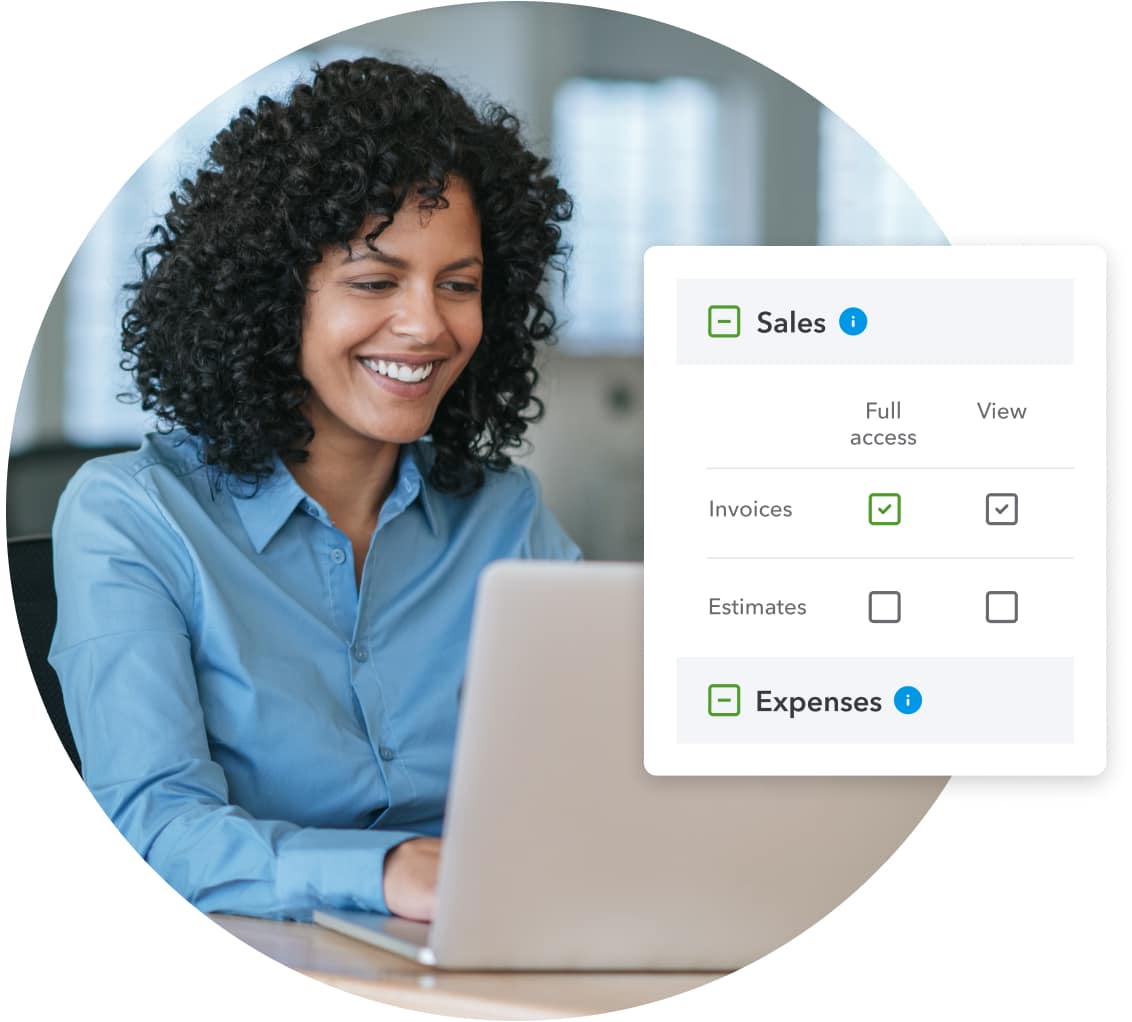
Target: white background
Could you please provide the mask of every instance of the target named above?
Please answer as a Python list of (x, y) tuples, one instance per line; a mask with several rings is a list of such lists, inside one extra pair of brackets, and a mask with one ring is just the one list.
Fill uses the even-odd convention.
[[(1119, 5), (1082, 0), (1061, 4), (951, 0), (945, 3), (777, 2), (608, 3), (647, 14), (740, 48), (814, 94), (871, 142), (906, 179), (954, 243), (1097, 243), (1110, 259), (1110, 759), (1106, 774), (1085, 780), (955, 780), (903, 847), (858, 894), (794, 942), (736, 975), (674, 1000), (631, 1012), (643, 1018), (714, 1018), (1127, 1019), (1132, 791), (1125, 746), (1130, 702), (1120, 689), (1130, 667), (1122, 627), (1128, 616), (1127, 485), (1119, 470), (1130, 454), (1129, 418), (1119, 399), (1132, 383), (1120, 340), (1128, 336), (1127, 289), (1132, 251), (1132, 171), (1126, 151), (1130, 78)], [(130, 172), (191, 114), (242, 77), (314, 39), (413, 5), (352, 2), (244, 4), (207, 0), (176, 5), (148, 3), (28, 4), (5, 16), (4, 157), (0, 164), (6, 306), (4, 405), (14, 410), (23, 365), (47, 302), (78, 243)], [(337, 1019), (410, 1017), (330, 990), (263, 958), (226, 935), (180, 900), (126, 848), (62, 757), (27, 676), (11, 606), (5, 600), (0, 619), (8, 654), (0, 722), (4, 812), (3, 867), (7, 959), (0, 1001), (8, 1011), (111, 1016), (312, 1018), (333, 1011)]]

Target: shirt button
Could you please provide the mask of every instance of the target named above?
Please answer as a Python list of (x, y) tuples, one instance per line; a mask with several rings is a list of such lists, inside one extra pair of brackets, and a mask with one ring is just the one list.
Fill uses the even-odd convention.
[(346, 559), (346, 555), (344, 550), (340, 548), (333, 548), (330, 555), (333, 562), (337, 564), (341, 564), (344, 563)]
[(352, 652), (355, 660), (359, 662), (365, 662), (368, 658), (368, 652), (366, 648), (362, 646), (354, 646)]
[(389, 761), (395, 758), (395, 752), (390, 748), (386, 746), (381, 746), (379, 749), (379, 756), (384, 761)]

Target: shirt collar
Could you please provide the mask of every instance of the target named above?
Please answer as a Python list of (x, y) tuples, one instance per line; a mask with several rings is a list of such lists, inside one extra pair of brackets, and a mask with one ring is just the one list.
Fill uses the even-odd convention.
[(272, 474), (260, 482), (258, 487), (227, 477), (227, 487), (232, 496), (236, 510), (257, 553), (261, 553), (299, 505), (310, 499), (295, 480), (280, 458), (276, 455)]
[[(301, 488), (280, 458), (276, 455), (272, 474), (255, 487), (230, 479), (228, 484), (239, 516), (257, 553), (261, 553), (299, 506), (305, 506), (309, 513), (329, 523), (325, 510)], [(397, 468), (397, 480), (380, 513), (378, 527), (402, 512), (418, 497), (427, 522), (434, 535), (438, 533), (439, 524), (422, 467), (423, 453), (416, 443), (402, 445)]]

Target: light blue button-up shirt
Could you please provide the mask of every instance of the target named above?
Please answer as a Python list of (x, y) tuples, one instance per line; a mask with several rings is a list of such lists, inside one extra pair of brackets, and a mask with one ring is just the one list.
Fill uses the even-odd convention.
[(256, 493), (201, 464), (197, 442), (180, 430), (168, 436), (149, 435), (139, 451), (90, 461), (72, 480), (61, 499), (53, 530), (58, 619), (49, 659), (58, 673), (88, 788), (132, 845), (167, 881), (202, 910), (305, 919), (316, 905), (386, 911), (382, 889), (384, 854), (405, 839), (441, 832), (476, 580), (487, 563), (505, 557), (578, 558), (579, 551), (541, 502), (535, 479), (523, 468), (487, 473), (486, 485), (470, 496), (445, 495), (425, 481), (432, 452), (427, 440), (402, 447), (394, 489), (383, 505), (358, 588), (351, 543), (281, 463)]

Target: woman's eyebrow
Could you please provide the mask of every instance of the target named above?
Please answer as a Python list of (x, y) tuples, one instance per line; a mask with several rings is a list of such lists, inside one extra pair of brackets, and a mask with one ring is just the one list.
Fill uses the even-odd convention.
[[(383, 252), (379, 249), (366, 247), (367, 248), (351, 248), (345, 256), (344, 263), (351, 263), (366, 260), (372, 260), (401, 269), (409, 268), (409, 263), (403, 259)], [(483, 260), (477, 256), (468, 256), (448, 264), (441, 268), (439, 272), (449, 272), (474, 265), (482, 266)]]
[(447, 272), (464, 268), (475, 265), (483, 266), (483, 261), (480, 257), (474, 256), (469, 256), (442, 267), (440, 272)]

